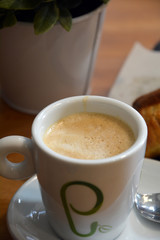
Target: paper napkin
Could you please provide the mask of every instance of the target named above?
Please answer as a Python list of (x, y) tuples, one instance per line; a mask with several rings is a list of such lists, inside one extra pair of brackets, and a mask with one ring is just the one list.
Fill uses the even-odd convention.
[(160, 51), (149, 50), (144, 47), (139, 43), (138, 42), (134, 44), (134, 45), (121, 70), (120, 71), (114, 85), (111, 89), (109, 96), (110, 97), (120, 100), (129, 104), (132, 105), (133, 101), (138, 97), (144, 94), (160, 88)]

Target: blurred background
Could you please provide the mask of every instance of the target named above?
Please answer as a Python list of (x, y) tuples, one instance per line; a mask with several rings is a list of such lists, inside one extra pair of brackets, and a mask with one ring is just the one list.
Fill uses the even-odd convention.
[(152, 49), (156, 43), (160, 40), (160, 35), (159, 31), (160, 25), (160, 1), (158, 0), (111, 0), (108, 5), (106, 13), (105, 21), (97, 60), (94, 75), (92, 81), (92, 93), (94, 94), (107, 95), (108, 90), (114, 82), (125, 60), (133, 46), (135, 42), (140, 42), (145, 48)]

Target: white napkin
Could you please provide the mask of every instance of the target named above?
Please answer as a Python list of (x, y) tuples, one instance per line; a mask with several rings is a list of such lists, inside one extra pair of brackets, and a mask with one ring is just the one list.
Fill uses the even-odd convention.
[(134, 45), (121, 70), (120, 71), (114, 85), (111, 90), (109, 94), (109, 98), (110, 97), (120, 100), (129, 104), (132, 105), (133, 101), (138, 97), (144, 94), (160, 88), (160, 51), (155, 51), (144, 48), (141, 44), (137, 42)]

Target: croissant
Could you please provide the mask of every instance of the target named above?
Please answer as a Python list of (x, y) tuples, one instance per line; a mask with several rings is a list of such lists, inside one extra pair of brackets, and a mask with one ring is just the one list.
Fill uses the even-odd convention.
[(148, 128), (148, 132), (147, 145), (146, 150), (145, 157), (149, 158), (160, 159), (160, 89), (159, 88), (158, 90), (151, 92), (142, 96), (138, 98), (133, 102), (133, 106), (143, 117), (146, 122)]

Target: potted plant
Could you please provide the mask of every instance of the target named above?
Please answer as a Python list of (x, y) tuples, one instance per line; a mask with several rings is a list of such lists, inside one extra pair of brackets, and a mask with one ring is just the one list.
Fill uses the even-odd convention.
[(93, 69), (101, 32), (105, 11), (106, 5), (109, 0), (0, 0), (0, 50), (1, 94), (3, 99), (13, 107), (22, 111), (30, 113), (36, 113), (50, 103), (64, 97), (75, 95), (79, 95), (88, 93), (88, 89)]

